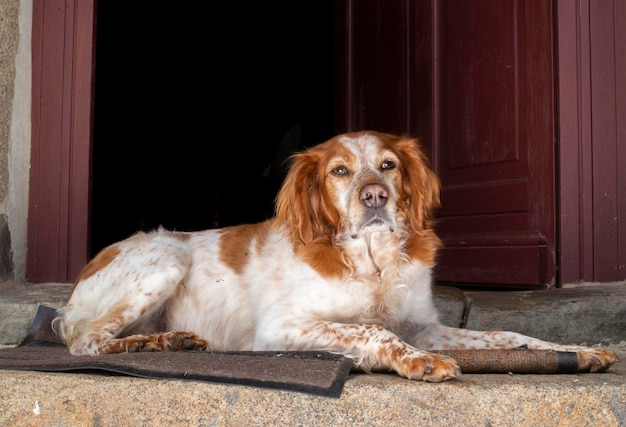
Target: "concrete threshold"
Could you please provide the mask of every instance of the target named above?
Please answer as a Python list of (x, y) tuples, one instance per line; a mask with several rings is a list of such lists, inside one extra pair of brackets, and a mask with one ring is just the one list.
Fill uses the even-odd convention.
[[(417, 425), (478, 426), (539, 425), (545, 426), (584, 425), (626, 426), (625, 336), (626, 308), (626, 284), (616, 284), (609, 286), (583, 286), (553, 291), (465, 293), (455, 288), (437, 287), (435, 296), (444, 323), (456, 326), (463, 321), (472, 329), (511, 329), (544, 339), (593, 344), (601, 342), (612, 347), (622, 359), (607, 372), (598, 374), (552, 375), (465, 375), (459, 379), (436, 384), (407, 380), (391, 374), (350, 374), (341, 396), (337, 399), (294, 392), (224, 384), (174, 380), (155, 380), (95, 373), (46, 373), (22, 371), (0, 371), (0, 425), (23, 426), (145, 425), (254, 426)], [(70, 284), (27, 285), (0, 296), (0, 343), (11, 344), (19, 342), (31, 324), (38, 302), (56, 308), (62, 305), (71, 289)]]
[(385, 374), (353, 374), (348, 378), (341, 397), (337, 399), (299, 393), (241, 386), (172, 380), (153, 380), (109, 375), (0, 371), (0, 425), (15, 426), (111, 426), (115, 425), (264, 426), (376, 426), (380, 425), (511, 426), (515, 425), (570, 426), (623, 426), (626, 419), (626, 389), (623, 369), (600, 374), (554, 375), (466, 375), (458, 380), (435, 384), (412, 381)]

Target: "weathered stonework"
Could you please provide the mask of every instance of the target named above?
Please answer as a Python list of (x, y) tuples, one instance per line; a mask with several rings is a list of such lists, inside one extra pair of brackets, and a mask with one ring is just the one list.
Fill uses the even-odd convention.
[(28, 183), (30, 156), (31, 50), (32, 16), (32, 0), (0, 0), (0, 219), (0, 291), (11, 289), (15, 284), (16, 278), (21, 284), (25, 277), (26, 239), (28, 200)]
[(4, 285), (14, 279), (14, 270), (13, 253), (11, 243), (11, 234), (8, 222), (7, 207), (7, 201), (9, 194), (9, 149), (11, 133), (12, 113), (16, 72), (15, 63), (19, 41), (19, 14), (20, 0), (3, 0), (0, 4), (0, 131), (0, 289), (4, 289)]
[(0, 217), (0, 283), (10, 281), (14, 279), (14, 269), (11, 245), (11, 238), (7, 220), (7, 215), (3, 214)]
[(0, 4), (0, 54), (0, 203), (5, 201), (8, 193), (9, 183), (9, 170), (8, 161), (12, 108), (14, 94), (15, 72), (15, 60), (17, 53), (19, 38), (19, 0), (3, 0)]

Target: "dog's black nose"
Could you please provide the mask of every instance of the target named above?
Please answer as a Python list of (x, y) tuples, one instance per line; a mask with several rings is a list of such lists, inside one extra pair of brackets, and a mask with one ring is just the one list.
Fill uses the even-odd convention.
[(368, 184), (363, 187), (360, 191), (360, 200), (366, 207), (371, 208), (376, 208), (384, 206), (387, 202), (388, 196), (387, 190), (380, 184)]

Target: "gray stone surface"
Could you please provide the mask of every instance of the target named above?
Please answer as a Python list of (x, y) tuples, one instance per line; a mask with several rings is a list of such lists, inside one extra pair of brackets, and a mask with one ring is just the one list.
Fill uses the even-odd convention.
[(19, 26), (18, 18), (19, 0), (3, 0), (0, 4), (0, 41), (0, 154), (0, 204), (4, 202), (8, 194), (9, 182), (9, 164), (8, 157), (10, 132), (14, 90), (14, 85), (16, 73), (15, 64), (15, 60), (18, 48), (19, 34), (18, 30)]
[(10, 345), (19, 343), (25, 336), (32, 323), (39, 304), (55, 308), (60, 308), (67, 299), (73, 286), (69, 284), (39, 284), (37, 285), (15, 286), (9, 291), (0, 294), (0, 344)]
[(231, 385), (172, 380), (154, 380), (108, 375), (0, 371), (0, 425), (22, 426), (135, 425), (165, 426), (174, 425), (205, 426), (393, 426), (399, 425), (432, 426), (511, 426), (515, 425), (540, 426), (622, 426), (626, 419), (626, 390), (623, 371), (597, 374), (543, 376), (539, 375), (510, 376), (506, 375), (467, 375), (458, 380), (435, 384), (412, 381), (385, 374), (354, 374), (349, 377), (341, 397), (336, 399), (300, 393)]
[(496, 292), (470, 293), (471, 307), (467, 327), (471, 329), (489, 330), (498, 329), (511, 330), (550, 341), (591, 345), (617, 343), (626, 340), (626, 282), (571, 287), (540, 291)]

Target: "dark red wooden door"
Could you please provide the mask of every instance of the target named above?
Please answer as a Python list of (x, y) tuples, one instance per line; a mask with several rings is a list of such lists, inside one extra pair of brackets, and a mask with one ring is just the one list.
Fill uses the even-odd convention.
[(33, 92), (32, 97), (32, 132), (26, 277), (29, 282), (72, 282), (88, 259), (90, 168), (91, 160), (93, 67), (94, 0), (50, 0), (33, 2), (32, 65)]
[(447, 246), (442, 253), (439, 274), (440, 280), (517, 285), (541, 285), (553, 282), (555, 273), (554, 238), (554, 130), (551, 5), (546, 1), (484, 0), (468, 2), (439, 1), (435, 33), (435, 44), (439, 60), (435, 66), (438, 119), (436, 123), (435, 156), (438, 170), (444, 186), (439, 230)]
[(539, 1), (494, 0), (413, 2), (409, 1), (383, 2), (371, 1), (346, 1), (336, 17), (344, 22), (344, 43), (339, 43), (337, 55), (345, 80), (339, 91), (338, 123), (345, 123), (345, 129), (374, 128), (387, 131), (408, 132), (421, 137), (430, 148), (433, 164), (442, 181), (443, 188), (438, 230), (445, 243), (438, 262), (437, 279), (442, 282), (478, 285), (533, 287), (555, 283), (554, 131), (552, 9), (551, 2)]

